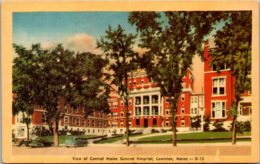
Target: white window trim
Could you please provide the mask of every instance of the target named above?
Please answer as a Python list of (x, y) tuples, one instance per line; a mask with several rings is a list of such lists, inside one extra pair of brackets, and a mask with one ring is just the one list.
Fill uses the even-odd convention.
[[(227, 100), (215, 100), (211, 101), (211, 109), (210, 118), (213, 119), (226, 119), (227, 117)], [(225, 112), (225, 117), (221, 117), (215, 118), (217, 117), (212, 117), (213, 108), (212, 103), (216, 103), (217, 102), (222, 102), (220, 103), (225, 102), (225, 110), (224, 108)]]
[(181, 114), (185, 114), (185, 108), (182, 104), (181, 110)]
[[(181, 126), (184, 127), (186, 122), (185, 119), (181, 119)], [(184, 124), (183, 125), (183, 123), (184, 123)]]
[[(69, 121), (69, 116), (64, 116), (64, 122), (66, 124), (68, 124), (70, 120)], [(66, 117), (68, 121), (65, 121), (66, 119)]]
[[(227, 88), (227, 79), (226, 81), (227, 77), (228, 76), (215, 76), (217, 77), (212, 77), (212, 81), (211, 79), (212, 83), (212, 97), (226, 96), (227, 92), (226, 90)], [(213, 87), (214, 89), (213, 84), (213, 80), (218, 79), (222, 79), (220, 78), (224, 78), (225, 81), (223, 82), (225, 83), (224, 86), (224, 94), (220, 94), (218, 93), (219, 94), (214, 94), (213, 91)], [(219, 85), (219, 80), (218, 83), (218, 90), (220, 86)]]

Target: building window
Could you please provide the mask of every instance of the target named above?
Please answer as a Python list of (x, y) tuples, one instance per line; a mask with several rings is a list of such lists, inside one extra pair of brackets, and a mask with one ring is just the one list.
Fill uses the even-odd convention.
[(132, 125), (132, 122), (130, 120), (128, 123), (129, 127), (133, 126)]
[(156, 126), (157, 124), (157, 119), (155, 118), (153, 118), (153, 126)]
[(118, 102), (113, 102), (113, 108), (118, 108)]
[(129, 106), (132, 105), (132, 100), (127, 101), (129, 102)]
[(199, 106), (202, 107), (204, 106), (203, 97), (204, 96), (200, 96), (199, 99)]
[(120, 125), (120, 127), (124, 127), (124, 124), (121, 120)]
[(168, 108), (166, 111), (166, 115), (169, 115), (170, 113)]
[(80, 124), (80, 120), (81, 119), (77, 118), (75, 119), (74, 120), (74, 125), (79, 126)]
[(149, 115), (149, 107), (144, 107), (144, 114), (142, 115)]
[(47, 121), (47, 117), (46, 113), (42, 113), (42, 123), (46, 123)]
[(167, 120), (165, 124), (168, 128), (169, 125), (169, 122)]
[(136, 126), (140, 126), (140, 119), (136, 119)]
[(69, 123), (69, 118), (70, 117), (66, 116), (64, 118), (64, 123)]
[(152, 102), (153, 104), (157, 104), (158, 102), (158, 95), (152, 95)]
[(86, 126), (90, 127), (91, 125), (91, 120), (88, 120), (88, 125)]
[(240, 115), (244, 116), (248, 116), (251, 115), (251, 103), (241, 103), (240, 106), (240, 113), (239, 111)]
[(182, 106), (181, 111), (182, 115), (183, 114), (185, 113), (185, 109), (184, 106)]
[(124, 117), (124, 113), (122, 111), (120, 114), (121, 117)]
[(216, 78), (218, 79), (213, 79), (213, 95), (224, 95), (225, 93), (225, 78)]
[(142, 78), (141, 82), (142, 86), (144, 84), (144, 80)]
[(143, 99), (143, 104), (149, 104), (149, 96), (144, 96)]
[(124, 106), (124, 103), (121, 99), (120, 104), (122, 106)]
[(117, 113), (113, 113), (113, 118), (117, 118), (118, 113), (117, 115)]
[(224, 118), (226, 115), (226, 106), (225, 102), (221, 101), (216, 101), (218, 102), (212, 102), (212, 118)]
[(198, 114), (198, 112), (197, 108), (191, 108), (191, 114)]
[(183, 117), (181, 120), (181, 126), (185, 126), (185, 119)]
[(197, 103), (198, 102), (197, 97), (194, 97), (194, 103)]
[(132, 112), (130, 110), (128, 114), (130, 117), (132, 114)]
[(140, 105), (141, 103), (141, 97), (135, 97), (135, 103), (136, 105)]
[(185, 99), (185, 94), (182, 94), (181, 97), (181, 98), (182, 103)]
[(152, 109), (152, 115), (158, 115), (158, 106), (153, 106)]
[(85, 128), (86, 124), (86, 120), (84, 119), (82, 119), (83, 125)]
[(135, 115), (139, 116), (140, 114), (141, 116), (141, 107), (135, 107)]

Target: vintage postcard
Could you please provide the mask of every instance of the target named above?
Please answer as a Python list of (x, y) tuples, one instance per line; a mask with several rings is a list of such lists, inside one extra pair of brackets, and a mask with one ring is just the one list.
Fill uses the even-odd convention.
[(13, 1), (2, 1), (1, 25), (2, 51), (2, 158), (4, 163), (210, 163), (238, 163), (259, 162), (259, 28), (259, 10), (257, 1), (143, 1)]

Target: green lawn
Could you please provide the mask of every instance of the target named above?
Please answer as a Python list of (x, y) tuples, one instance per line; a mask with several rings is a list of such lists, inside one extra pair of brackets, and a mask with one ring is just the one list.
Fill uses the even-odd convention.
[[(230, 132), (200, 132), (198, 133), (193, 133), (177, 134), (177, 140), (195, 140), (193, 141), (180, 141), (178, 142), (185, 143), (189, 143), (196, 142), (200, 143), (209, 142), (229, 142), (231, 141), (232, 133)], [(141, 138), (137, 141), (157, 141), (160, 143), (164, 142), (164, 144), (166, 140), (166, 143), (170, 143), (172, 138), (172, 134), (168, 134), (170, 135), (164, 135), (148, 137)], [(249, 132), (243, 134), (237, 133), (237, 136), (246, 136), (250, 137), (251, 133)], [(250, 139), (246, 138), (248, 139), (238, 139), (238, 141), (249, 141)], [(153, 143), (155, 142), (150, 142)], [(207, 140), (208, 139), (210, 140)], [(215, 139), (217, 140), (214, 140)]]
[[(75, 137), (72, 135), (60, 135), (59, 138), (59, 144), (64, 144), (66, 140), (70, 137)], [(43, 138), (53, 142), (54, 137), (52, 136), (43, 136), (45, 137), (41, 137)], [(91, 138), (89, 137), (93, 137), (96, 135), (80, 135), (80, 137)]]
[[(126, 138), (125, 134), (124, 136), (120, 137), (113, 138), (105, 140), (103, 140), (97, 143), (97, 144), (112, 143), (113, 143)], [(131, 141), (131, 137), (132, 138), (140, 136), (145, 136), (142, 134), (136, 134), (138, 135), (133, 135), (129, 137)]]

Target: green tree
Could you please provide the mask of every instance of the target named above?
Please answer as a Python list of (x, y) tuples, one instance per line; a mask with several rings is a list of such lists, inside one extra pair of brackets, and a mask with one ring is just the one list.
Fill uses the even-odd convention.
[(251, 88), (251, 59), (252, 55), (251, 55), (252, 25), (252, 11), (241, 11), (229, 13), (229, 17), (225, 20), (225, 25), (222, 29), (218, 30), (214, 37), (215, 37), (215, 46), (211, 53), (212, 57), (212, 65), (216, 65), (219, 72), (222, 65), (226, 65), (230, 69), (231, 73), (235, 80), (235, 99), (231, 108), (230, 111), (231, 116), (233, 116), (232, 140), (232, 144), (236, 144), (236, 125), (238, 110), (238, 105), (241, 100), (241, 96), (245, 91), (249, 91)]
[(179, 96), (182, 91), (182, 80), (192, 63), (192, 59), (196, 53), (198, 53), (201, 49), (201, 45), (204, 41), (206, 35), (213, 29), (213, 25), (220, 16), (218, 13), (202, 12), (166, 12), (162, 13), (154, 12), (131, 12), (128, 19), (132, 25), (135, 25), (137, 30), (140, 34), (140, 47), (144, 48), (147, 50), (142, 59), (141, 62), (147, 73), (149, 78), (153, 79), (158, 85), (160, 87), (161, 95), (169, 98), (170, 102), (171, 122), (173, 133), (173, 146), (176, 146), (176, 113)]
[[(123, 100), (125, 106), (126, 124), (126, 145), (129, 146), (129, 122), (128, 102), (129, 98), (128, 83), (128, 77), (132, 71), (133, 71), (137, 68), (136, 61), (138, 58), (138, 54), (133, 51), (133, 47), (136, 36), (131, 34), (126, 34), (123, 29), (119, 24), (118, 27), (114, 30), (109, 26), (104, 37), (103, 35), (100, 40), (99, 39), (97, 43), (97, 47), (103, 50), (106, 57), (110, 62), (108, 66), (108, 78), (110, 82), (110, 88), (120, 96), (121, 100)], [(113, 88), (114, 85), (118, 89)]]
[[(35, 90), (34, 86), (35, 82), (33, 78), (34, 77), (38, 75), (33, 70), (37, 69), (37, 65), (35, 65), (36, 59), (37, 57), (33, 54), (38, 53), (44, 53), (43, 51), (39, 52), (39, 46), (37, 45), (32, 45), (31, 49), (27, 50), (23, 47), (14, 44), (13, 46), (18, 56), (14, 59), (13, 63), (12, 78), (12, 85), (13, 83), (12, 91), (14, 95), (13, 97), (14, 97), (12, 105), (12, 112), (13, 116), (14, 116), (21, 112), (23, 117), (22, 122), (26, 124), (27, 132), (27, 142), (28, 140), (29, 142), (29, 132), (30, 128), (29, 127), (31, 123), (31, 117), (33, 113), (35, 98)], [(27, 143), (27, 147), (28, 145), (28, 141)]]
[(108, 101), (110, 90), (108, 86), (104, 81), (104, 75), (103, 70), (108, 61), (94, 54), (87, 52), (78, 53), (73, 60), (71, 60), (70, 68), (70, 73), (67, 77), (71, 80), (65, 87), (67, 91), (65, 97), (66, 101), (71, 107), (75, 108), (79, 107), (84, 109), (85, 115), (87, 116), (97, 110), (107, 113), (109, 112), (109, 108)]
[[(19, 67), (18, 72), (24, 69), (28, 69), (29, 74), (26, 76), (33, 82), (26, 86), (32, 90), (32, 104), (37, 104), (47, 111), (47, 115), (49, 123), (49, 129), (53, 131), (54, 139), (54, 145), (58, 146), (59, 143), (58, 138), (58, 127), (60, 118), (64, 115), (60, 104), (61, 99), (64, 99), (65, 103), (75, 108), (84, 108), (86, 113), (91, 113), (94, 109), (99, 110), (108, 111), (108, 107), (107, 98), (109, 93), (106, 85), (102, 83), (102, 71), (106, 61), (93, 54), (87, 53), (80, 53), (76, 54), (73, 52), (63, 48), (62, 45), (58, 45), (55, 49), (48, 51), (42, 50), (39, 44), (35, 45), (36, 50), (27, 50), (21, 46), (15, 47), (16, 53), (20, 56), (29, 53), (30, 57), (22, 60), (21, 62), (25, 63), (23, 67)], [(18, 85), (25, 85), (23, 84), (18, 82)], [(35, 67), (29, 67), (31, 65)]]

